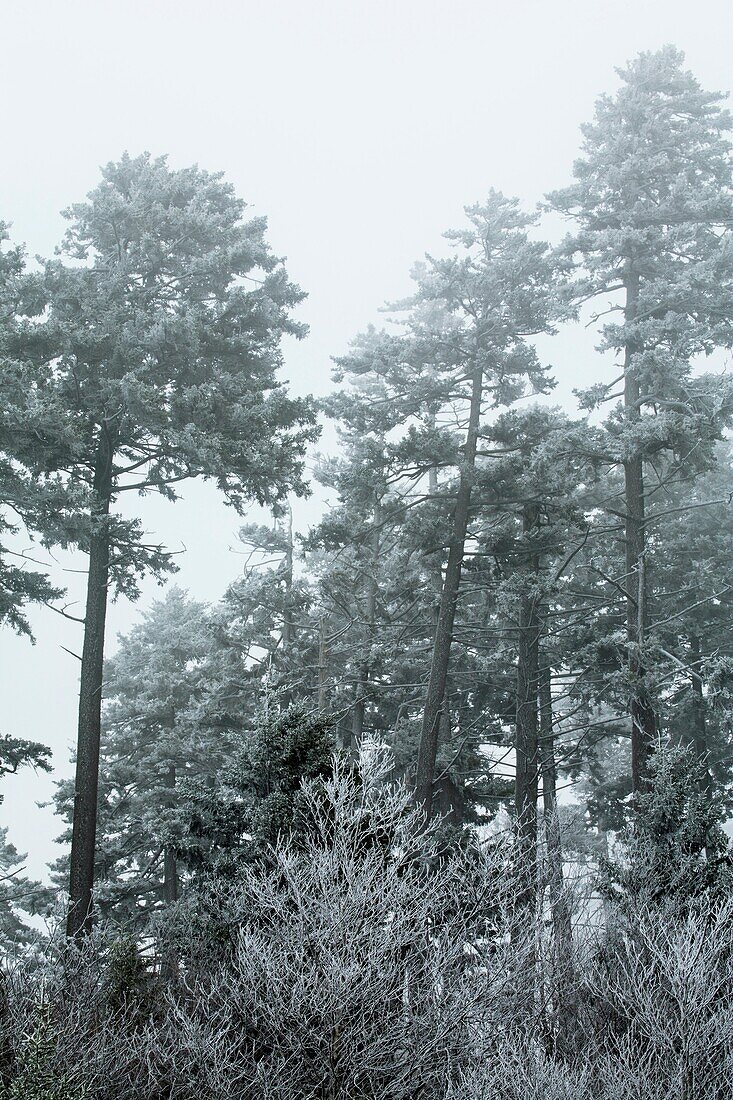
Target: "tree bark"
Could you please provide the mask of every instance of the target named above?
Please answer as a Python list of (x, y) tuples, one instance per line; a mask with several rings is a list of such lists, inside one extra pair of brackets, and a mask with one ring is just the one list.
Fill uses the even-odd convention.
[(564, 887), (562, 842), (557, 805), (557, 776), (554, 741), (551, 684), (551, 671), (549, 666), (540, 656), (539, 667), (539, 699), (540, 721), (539, 755), (542, 785), (543, 814), (549, 895), (553, 929), (553, 946), (554, 994), (557, 1023), (557, 1044), (562, 1051), (568, 1052), (574, 1048), (577, 1018), (577, 1006), (573, 992), (574, 950), (570, 906)]
[(423, 806), (427, 818), (431, 816), (440, 720), (444, 702), (457, 599), (460, 583), (474, 475), (483, 386), (483, 369), (477, 364), (473, 371), (468, 427), (460, 471), (458, 492), (452, 521), (448, 561), (442, 587), (426, 701), (423, 716), (416, 775), (416, 801)]
[(109, 515), (112, 492), (112, 469), (114, 446), (107, 427), (103, 424), (97, 450), (93, 487), (94, 503), (92, 507), (85, 620), (80, 682), (75, 790), (70, 865), (70, 905), (67, 920), (67, 937), (76, 937), (91, 931), (97, 814), (105, 625), (107, 608), (110, 553)]
[[(452, 824), (461, 825), (465, 819), (465, 805), (461, 791), (449, 773), (437, 779), (433, 778), (431, 809), (439, 814)], [(433, 605), (433, 646), (437, 637), (443, 586), (442, 550), (438, 550), (434, 556), (431, 567), (434, 598)], [(451, 722), (450, 705), (446, 671), (446, 684), (441, 705), (438, 722), (438, 744), (450, 742)], [(437, 468), (431, 467), (428, 472), (428, 489), (430, 497), (437, 498), (438, 490)], [(431, 429), (435, 428), (435, 415), (430, 417), (429, 425)]]
[[(522, 594), (520, 601), (516, 682), (515, 783), (515, 804), (520, 886), (520, 902), (528, 907), (532, 906), (536, 895), (537, 865), (538, 736), (538, 678), (540, 617), (537, 593), (529, 591)], [(523, 509), (523, 535), (528, 536), (536, 524), (537, 508), (526, 504)], [(539, 566), (536, 554), (532, 556), (527, 581), (535, 581)]]
[(690, 639), (690, 647), (691, 655), (690, 682), (692, 721), (692, 730), (695, 754), (702, 770), (701, 779), (702, 792), (710, 803), (714, 796), (714, 783), (710, 766), (704, 693), (701, 673), (701, 640), (697, 634), (691, 634)]
[[(514, 857), (515, 883), (512, 937), (524, 957), (516, 979), (517, 1011), (534, 1014), (542, 1011), (544, 975), (540, 964), (539, 923), (536, 919), (538, 894), (537, 821), (538, 775), (538, 702), (539, 608), (535, 586), (539, 565), (538, 556), (529, 549), (524, 569), (524, 589), (520, 597), (517, 645), (515, 723), (515, 794)], [(522, 514), (522, 530), (526, 540), (536, 522), (537, 508), (525, 504)]]
[[(177, 862), (174, 850), (167, 845), (164, 852), (164, 873), (163, 894), (165, 905), (171, 905), (177, 901), (179, 895)], [(166, 786), (173, 791), (176, 785), (176, 764), (170, 764), (166, 776)], [(167, 803), (169, 808), (173, 806), (172, 800), (168, 798)]]
[[(179, 899), (179, 882), (176, 856), (172, 847), (166, 844), (164, 855), (163, 901), (166, 907), (173, 905)], [(178, 973), (179, 965), (179, 957), (175, 945), (165, 933), (162, 938), (160, 967), (163, 980), (168, 982), (173, 980)], [(165, 785), (172, 791), (176, 788), (176, 764), (170, 764), (166, 774)], [(172, 798), (167, 798), (166, 804), (169, 809), (174, 805)]]
[(326, 685), (327, 675), (327, 667), (326, 660), (327, 648), (324, 616), (320, 618), (319, 631), (318, 683), (317, 695), (318, 705), (318, 713), (325, 714), (327, 698)]
[[(624, 459), (626, 573), (628, 664), (630, 688), (632, 789), (636, 792), (643, 786), (648, 774), (648, 762), (656, 735), (656, 717), (648, 692), (642, 652), (647, 621), (647, 580), (645, 566), (645, 505), (643, 455), (640, 451)], [(624, 351), (624, 407), (627, 424), (631, 428), (641, 420), (640, 383), (633, 364), (634, 346), (632, 341), (627, 341)], [(633, 322), (637, 315), (639, 294), (639, 276), (630, 270), (625, 277), (626, 298), (624, 318), (626, 323)]]
[(8, 979), (4, 971), (0, 970), (0, 1089), (9, 1090), (12, 1083), (13, 1069), (15, 1058), (14, 1045), (11, 1038), (12, 1034), (12, 1021), (8, 993)]
[(353, 744), (359, 744), (363, 735), (368, 685), (371, 674), (371, 656), (376, 634), (376, 613), (378, 593), (377, 571), (379, 567), (380, 551), (381, 505), (378, 500), (375, 504), (372, 520), (372, 527), (365, 596), (366, 650), (360, 663), (352, 719), (351, 739)]
[[(288, 522), (286, 536), (286, 548), (283, 571), (285, 591), (285, 600), (281, 636), (283, 655), (285, 667), (284, 672), (287, 684), (291, 671), (288, 665), (294, 638), (292, 598), (294, 566), (293, 523), (292, 507), (288, 503), (287, 510), (287, 516)], [(291, 687), (287, 686), (282, 694), (282, 705), (285, 710), (291, 705), (293, 697)]]

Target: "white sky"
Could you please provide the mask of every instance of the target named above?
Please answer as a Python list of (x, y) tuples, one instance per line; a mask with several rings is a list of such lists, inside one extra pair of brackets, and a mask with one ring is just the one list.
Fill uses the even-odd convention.
[[(686, 51), (688, 64), (707, 89), (733, 88), (733, 3), (717, 0), (324, 0), (0, 0), (0, 218), (13, 223), (12, 238), (26, 243), (30, 254), (50, 254), (64, 229), (59, 210), (82, 197), (97, 182), (99, 165), (128, 152), (169, 153), (174, 167), (196, 162), (208, 170), (222, 169), (254, 211), (268, 215), (273, 248), (288, 257), (289, 274), (311, 295), (298, 314), (312, 327), (306, 342), (287, 346), (287, 374), (297, 392), (328, 392), (331, 356), (343, 352), (350, 338), (374, 320), (381, 303), (407, 292), (409, 266), (426, 251), (440, 248), (440, 232), (459, 223), (463, 205), (481, 199), (492, 185), (532, 206), (547, 191), (566, 183), (579, 145), (579, 125), (590, 118), (596, 96), (615, 87), (614, 69), (638, 52), (671, 42)], [(74, 736), (78, 662), (61, 648), (80, 649), (79, 628), (44, 610), (35, 613), (36, 647), (6, 631), (0, 632), (0, 730), (43, 741), (53, 747), (58, 774), (66, 774)], [(231, 548), (239, 523), (210, 490), (194, 486), (176, 507), (148, 498), (143, 503), (146, 526), (169, 546), (187, 545), (177, 580), (198, 598), (216, 599), (241, 567)], [(52, 780), (28, 773), (6, 779), (0, 823), (10, 824), (10, 839), (29, 854), (28, 871), (41, 875), (61, 822), (33, 804), (52, 792)], [(592, 342), (576, 332), (558, 336), (550, 349), (563, 400), (593, 372)], [(108, 639), (132, 625), (138, 610), (123, 601), (109, 610)], [(315, 503), (296, 510), (301, 526), (315, 513)], [(79, 575), (60, 574), (78, 599)], [(145, 607), (159, 590), (149, 583), (140, 602)], [(83, 570), (83, 557), (63, 564)]]

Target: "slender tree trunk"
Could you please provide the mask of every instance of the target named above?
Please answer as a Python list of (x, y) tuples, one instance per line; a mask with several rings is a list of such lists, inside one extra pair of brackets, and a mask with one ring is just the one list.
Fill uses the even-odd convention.
[(539, 753), (542, 784), (543, 812), (548, 882), (553, 931), (554, 993), (557, 1022), (557, 1044), (562, 1051), (570, 1051), (574, 1046), (576, 1031), (577, 1007), (573, 993), (574, 951), (570, 906), (564, 887), (562, 841), (559, 822), (557, 798), (557, 776), (554, 741), (550, 666), (539, 657), (539, 690), (540, 730)]
[(374, 644), (376, 633), (376, 615), (378, 592), (378, 583), (377, 576), (379, 567), (380, 553), (381, 503), (376, 501), (373, 514), (368, 567), (365, 590), (365, 623), (366, 627), (365, 652), (359, 667), (355, 700), (352, 716), (352, 728), (351, 733), (352, 743), (358, 745), (363, 735), (366, 703), (369, 679), (371, 675), (372, 648)]
[(0, 970), (0, 1088), (9, 1090), (12, 1080), (15, 1056), (14, 1045), (11, 1038), (12, 1034), (12, 1021), (8, 993), (8, 979), (4, 970)]
[(293, 522), (292, 507), (288, 503), (287, 510), (287, 518), (286, 549), (284, 565), (284, 571), (286, 598), (286, 604), (283, 622), (282, 637), (283, 645), (286, 650), (292, 645), (293, 637), (292, 610), (290, 606), (290, 600), (292, 596), (294, 565)]
[(359, 668), (355, 700), (352, 715), (352, 721), (350, 737), (351, 744), (359, 744), (363, 735), (366, 700), (366, 694), (370, 668), (368, 661), (364, 661)]
[[(515, 793), (516, 824), (520, 881), (520, 902), (529, 908), (533, 907), (536, 894), (537, 870), (538, 734), (538, 679), (540, 611), (536, 592), (528, 591), (521, 596), (519, 613), (518, 652), (516, 680)], [(523, 532), (525, 537), (530, 534), (536, 523), (537, 508), (526, 504), (523, 510)], [(527, 576), (528, 582), (536, 578), (539, 566), (536, 554), (531, 557), (531, 571)]]
[(326, 679), (327, 669), (326, 658), (327, 648), (325, 628), (325, 620), (323, 615), (320, 620), (319, 629), (318, 688), (318, 709), (319, 713), (324, 713), (326, 709)]
[[(165, 904), (170, 905), (178, 901), (179, 891), (177, 864), (175, 853), (171, 846), (166, 846), (164, 853), (164, 874), (163, 893)], [(166, 776), (166, 786), (173, 791), (176, 785), (176, 764), (170, 764)], [(168, 799), (167, 804), (170, 808), (173, 804), (172, 799)]]
[[(438, 812), (454, 824), (462, 824), (465, 816), (465, 807), (461, 793), (448, 773), (439, 783), (434, 780), (433, 791), (433, 802), (437, 804)], [(433, 645), (437, 634), (443, 585), (442, 550), (438, 550), (435, 555), (432, 569), (434, 598), (433, 607)], [(438, 743), (446, 744), (450, 741), (451, 731), (451, 719), (448, 687), (447, 682), (441, 706), (438, 731)], [(436, 497), (438, 493), (438, 485), (437, 468), (431, 467), (428, 474), (429, 496)], [(435, 428), (435, 417), (430, 419), (430, 427)]]
[[(645, 566), (645, 503), (643, 457), (641, 451), (624, 460), (627, 617), (627, 638), (629, 646), (628, 668), (630, 685), (632, 789), (638, 792), (648, 775), (648, 760), (652, 750), (656, 733), (656, 716), (649, 697), (642, 654), (647, 618), (647, 580)], [(624, 358), (624, 404), (627, 423), (630, 429), (641, 420), (640, 383), (633, 364), (634, 346), (627, 341)], [(638, 312), (639, 276), (630, 271), (625, 278), (626, 294), (625, 323), (633, 322)]]
[[(164, 853), (163, 899), (166, 907), (173, 905), (179, 898), (179, 884), (177, 862), (175, 852), (171, 846), (165, 846)], [(178, 973), (179, 967), (179, 957), (175, 945), (168, 936), (164, 935), (161, 947), (161, 977), (167, 981), (173, 980)], [(176, 764), (170, 764), (167, 770), (165, 781), (165, 786), (173, 792), (176, 785)], [(170, 809), (173, 805), (173, 797), (166, 798), (166, 804)]]
[[(288, 503), (287, 512), (286, 550), (284, 564), (285, 601), (281, 637), (284, 662), (286, 684), (291, 674), (289, 660), (294, 638), (294, 633), (292, 599), (294, 567), (293, 521), (292, 508)], [(282, 694), (282, 704), (285, 709), (291, 705), (293, 696), (291, 688), (287, 686)]]
[(74, 937), (89, 932), (92, 926), (92, 895), (96, 838), (105, 624), (107, 607), (110, 552), (109, 515), (112, 490), (113, 444), (107, 429), (103, 426), (98, 447), (94, 480), (94, 504), (92, 509), (85, 621), (81, 668), (78, 719), (78, 731), (74, 807), (70, 864), (70, 906), (67, 921), (67, 936)]
[[(534, 586), (539, 565), (538, 558), (528, 547), (528, 558), (525, 566), (524, 589), (519, 601), (518, 648), (516, 671), (515, 754), (515, 828), (514, 861), (516, 877), (514, 922), (512, 936), (522, 957), (516, 983), (517, 1011), (535, 1016), (542, 1013), (544, 975), (540, 966), (539, 922), (537, 918), (538, 884), (537, 833), (538, 765), (538, 672), (539, 650), (539, 604)], [(536, 523), (537, 509), (525, 504), (522, 516), (523, 533), (526, 539)]]
[(473, 372), (468, 428), (460, 470), (458, 491), (452, 522), (448, 560), (441, 593), (426, 702), (423, 717), (416, 776), (416, 799), (423, 807), (427, 817), (431, 816), (440, 720), (444, 702), (457, 599), (459, 590), (473, 483), (483, 387), (483, 369), (477, 365)]
[[(431, 807), (452, 824), (461, 825), (465, 818), (465, 806), (461, 792), (450, 775), (446, 774), (439, 780), (433, 779)], [(437, 636), (443, 587), (442, 550), (438, 550), (435, 554), (431, 569), (434, 598), (433, 605), (433, 645)], [(451, 716), (446, 672), (446, 684), (440, 709), (438, 731), (438, 744), (445, 744), (450, 741), (451, 731)], [(431, 497), (435, 498), (438, 493), (438, 484), (437, 469), (431, 466), (428, 473), (428, 490)], [(431, 416), (429, 423), (430, 428), (435, 428), (435, 417)]]
[[(437, 635), (442, 591), (443, 587), (442, 550), (438, 550), (434, 556), (432, 571), (433, 575), (432, 580), (434, 597), (433, 602), (433, 646)], [(444, 743), (450, 738), (451, 724), (447, 685), (443, 697), (439, 722), (439, 734), (438, 741)], [(438, 482), (437, 471), (436, 467), (431, 467), (428, 474), (429, 496), (436, 497), (438, 493)], [(430, 427), (435, 428), (435, 416), (430, 419)]]
[[(466, 815), (466, 806), (463, 791), (447, 769), (435, 779), (433, 786), (433, 803), (434, 811), (452, 825), (460, 826), (464, 823)], [(445, 694), (441, 712), (439, 734), (441, 743), (446, 744), (450, 741), (452, 728), (451, 721), (451, 715), (448, 692)]]
[(710, 766), (705, 704), (701, 671), (701, 640), (697, 634), (692, 634), (690, 638), (691, 663), (690, 676), (691, 708), (692, 714), (692, 731), (695, 754), (702, 770), (701, 781), (702, 792), (711, 803), (714, 796), (714, 783)]

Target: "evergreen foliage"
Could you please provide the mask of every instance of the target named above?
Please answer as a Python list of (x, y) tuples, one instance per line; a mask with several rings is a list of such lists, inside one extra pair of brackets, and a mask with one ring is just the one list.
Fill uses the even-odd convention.
[[(18, 852), (16, 847), (8, 838), (8, 826), (0, 826), (0, 947), (11, 956), (38, 939), (36, 932), (27, 923), (21, 914), (34, 915), (47, 913), (52, 904), (52, 892), (38, 881), (32, 880), (23, 874), (26, 856)], [(50, 761), (51, 753), (47, 747), (39, 743), (7, 735), (0, 736), (0, 779), (17, 772), (21, 767), (28, 766), (48, 772), (52, 770)], [(4, 796), (0, 790), (0, 805)]]
[[(141, 575), (161, 576), (174, 566), (168, 551), (145, 540), (140, 522), (111, 511), (121, 493), (155, 491), (174, 501), (176, 484), (194, 476), (213, 480), (237, 511), (249, 500), (277, 504), (289, 491), (306, 492), (301, 477), (303, 448), (317, 435), (311, 401), (289, 398), (275, 375), (281, 363), (280, 341), (284, 335), (304, 335), (289, 313), (303, 297), (265, 241), (265, 219), (243, 220), (245, 205), (219, 175), (197, 168), (170, 170), (164, 158), (126, 156), (104, 168), (102, 180), (87, 199), (65, 211), (69, 224), (57, 259), (46, 262), (42, 276), (27, 279), (0, 349), (0, 391), (11, 399), (3, 418), (3, 445), (10, 457), (42, 483), (69, 485), (69, 502), (83, 501), (72, 513), (73, 529), (66, 539), (89, 553), (80, 690), (76, 790), (70, 869), (69, 932), (88, 931), (91, 921), (105, 625), (108, 589), (135, 597)], [(256, 287), (248, 290), (244, 280), (256, 278)]]
[(627, 908), (648, 902), (683, 914), (699, 899), (720, 903), (730, 899), (733, 892), (733, 863), (728, 838), (722, 828), (720, 807), (711, 803), (701, 777), (701, 767), (690, 748), (678, 747), (659, 749), (650, 760), (650, 788), (637, 795), (630, 823), (622, 839), (620, 859), (602, 859), (601, 887), (605, 896)]
[(15, 1056), (11, 1083), (4, 1095), (7, 1100), (86, 1100), (87, 1092), (82, 1083), (72, 1083), (71, 1074), (63, 1070), (59, 1074), (56, 1046), (56, 1039), (48, 1004), (41, 1004), (36, 1008), (35, 1017)]
[[(74, 535), (69, 513), (79, 502), (58, 477), (52, 476), (45, 467), (48, 459), (35, 436), (39, 423), (37, 410), (28, 408), (24, 379), (28, 365), (22, 357), (27, 354), (20, 343), (20, 334), (42, 314), (44, 300), (38, 278), (27, 276), (22, 248), (4, 248), (9, 237), (7, 224), (0, 221), (0, 361), (4, 366), (2, 377), (2, 401), (0, 405), (0, 539), (0, 623), (32, 638), (26, 611), (29, 604), (51, 602), (63, 593), (49, 581), (44, 572), (29, 567), (35, 557), (13, 538), (22, 529), (43, 546), (68, 545)], [(36, 449), (37, 467), (49, 475), (39, 482), (32, 467), (18, 461), (15, 444), (22, 435), (27, 435)]]
[(707, 469), (713, 461), (715, 444), (731, 418), (733, 390), (725, 374), (701, 374), (693, 370), (693, 358), (730, 346), (733, 335), (733, 252), (729, 231), (733, 215), (729, 113), (719, 106), (722, 95), (705, 92), (684, 65), (684, 54), (670, 46), (653, 53), (642, 53), (619, 72), (622, 84), (615, 97), (603, 96), (597, 102), (594, 121), (583, 127), (583, 155), (574, 165), (575, 183), (549, 196), (550, 205), (576, 225), (559, 250), (570, 274), (566, 295), (575, 308), (602, 300), (591, 318), (600, 328), (600, 350), (622, 355), (622, 374), (579, 395), (587, 408), (615, 401), (606, 423), (609, 460), (623, 469), (623, 482), (605, 507), (623, 518), (626, 562), (621, 587), (626, 599), (627, 692), (631, 722), (632, 784), (637, 791), (645, 782), (648, 758), (659, 730), (660, 690), (653, 673), (654, 655), (650, 648), (648, 526), (659, 492), (676, 477)]
[(262, 716), (251, 731), (243, 732), (240, 743), (221, 770), (216, 785), (190, 781), (184, 787), (179, 818), (178, 850), (190, 865), (204, 872), (236, 879), (237, 868), (254, 860), (267, 859), (269, 850), (278, 837), (297, 833), (301, 806), (301, 786), (303, 782), (327, 777), (331, 773), (333, 744), (328, 719), (296, 705), (284, 711)]
[[(307, 494), (306, 449), (319, 436), (314, 400), (290, 397), (280, 378), (285, 339), (306, 334), (293, 315), (303, 296), (224, 177), (143, 155), (107, 165), (95, 190), (66, 212), (69, 228), (55, 257), (30, 271), (0, 224), (0, 624), (30, 636), (29, 607), (62, 597), (19, 538), (88, 555), (75, 781), (59, 782), (55, 800), (69, 851), (53, 868), (57, 896), (71, 886), (65, 938), (40, 934), (22, 916), (51, 912), (54, 892), (24, 877), (23, 858), (0, 827), (0, 1093), (72, 1100), (520, 1100), (721, 1100), (733, 1090), (733, 863), (726, 827), (733, 803), (733, 552), (730, 376), (717, 362), (733, 345), (733, 165), (729, 114), (668, 46), (620, 69), (618, 91), (599, 99), (570, 182), (546, 202), (572, 229), (556, 248), (540, 240), (541, 219), (493, 189), (412, 273), (414, 292), (335, 360), (334, 391), (318, 405), (336, 428), (337, 452), (312, 458), (324, 511), (307, 533), (296, 530), (292, 498)], [(145, 575), (164, 582), (175, 561), (121, 502), (152, 491), (172, 501), (188, 478), (210, 479), (237, 516), (253, 501), (271, 513), (239, 528), (241, 572), (211, 606), (170, 585), (104, 660), (108, 596), (136, 598)], [(617, 377), (579, 390), (575, 412), (551, 406), (554, 331), (571, 320), (588, 321)], [(0, 779), (26, 766), (50, 771), (50, 752), (36, 740), (0, 735)]]
[[(211, 647), (207, 610), (174, 585), (144, 615), (128, 635), (120, 638), (116, 655), (107, 662), (101, 750), (101, 776), (95, 857), (98, 907), (105, 917), (123, 921), (134, 920), (144, 928), (152, 912), (177, 896), (178, 872), (169, 857), (174, 818), (180, 798), (178, 785), (188, 777), (216, 776), (233, 749), (224, 732), (202, 726), (197, 712), (206, 691), (203, 666)], [(56, 809), (72, 825), (75, 784), (69, 780), (59, 783), (55, 797)], [(62, 858), (55, 866), (54, 879), (62, 889), (68, 878), (68, 859)], [(68, 845), (69, 830), (58, 839)], [(166, 886), (173, 897), (166, 898)]]

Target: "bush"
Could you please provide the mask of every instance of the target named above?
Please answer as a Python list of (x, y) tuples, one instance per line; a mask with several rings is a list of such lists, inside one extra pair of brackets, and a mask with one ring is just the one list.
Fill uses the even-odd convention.
[(658, 750), (650, 759), (650, 776), (647, 788), (637, 795), (631, 822), (622, 836), (620, 859), (602, 861), (599, 886), (606, 898), (619, 904), (622, 912), (630, 904), (637, 902), (662, 906), (672, 918), (672, 910), (681, 916), (696, 899), (706, 897), (712, 901), (723, 901), (733, 894), (733, 877), (728, 839), (721, 826), (721, 811), (705, 793), (700, 766), (689, 747), (669, 746)]
[(46, 957), (8, 972), (2, 1038), (9, 1100), (285, 1100), (724, 1100), (733, 1087), (733, 903), (710, 890), (667, 910), (647, 890), (623, 894), (622, 918), (577, 946), (569, 993), (577, 1007), (577, 1042), (557, 1053), (547, 1033), (553, 978), (540, 947), (547, 931), (526, 916), (512, 926), (511, 860), (502, 843), (483, 849), (469, 835), (459, 844), (438, 827), (426, 828), (405, 787), (386, 782), (392, 763), (382, 745), (366, 743), (357, 768), (336, 756), (330, 777), (303, 784), (299, 797), (298, 830), (272, 844), (265, 860), (241, 862), (237, 878), (223, 883), (218, 927), (226, 929), (225, 941), (205, 937), (194, 891), (171, 913), (169, 934), (175, 945), (175, 965), (158, 975), (149, 956), (117, 930), (99, 930), (80, 947), (49, 948)]
[[(90, 1096), (114, 1100), (219, 1100), (310, 1097), (439, 1100), (495, 1038), (513, 994), (508, 939), (503, 930), (502, 863), (473, 844), (442, 846), (439, 828), (426, 830), (406, 788), (385, 782), (392, 764), (384, 747), (372, 742), (363, 747), (358, 769), (337, 756), (330, 779), (303, 784), (298, 836), (277, 840), (266, 861), (242, 864), (236, 885), (228, 883), (219, 922), (227, 925), (229, 949), (223, 958), (219, 943), (208, 953), (196, 915), (195, 893), (179, 906), (174, 921), (180, 969), (142, 1020), (139, 999), (119, 995), (120, 972), (141, 987), (140, 963), (119, 947), (111, 949), (102, 935), (74, 955), (73, 968), (53, 986), (58, 1072), (80, 1067)], [(21, 1023), (24, 982), (16, 986), (16, 1012)]]
[(22, 1035), (12, 1058), (10, 1083), (4, 1094), (8, 1100), (85, 1100), (86, 1090), (75, 1074), (63, 1070), (59, 1073), (57, 1036), (51, 1019), (48, 1004), (41, 1003), (36, 1006), (31, 1018), (29, 1029)]
[[(437, 830), (426, 831), (405, 787), (386, 785), (392, 762), (383, 748), (371, 742), (363, 748), (358, 772), (344, 759), (336, 758), (332, 779), (303, 786), (298, 841), (279, 840), (267, 865), (244, 867), (235, 891), (226, 898), (232, 948), (227, 963), (211, 976), (200, 974), (185, 1000), (175, 1005), (176, 1077), (173, 1096), (302, 1098), (307, 1097), (400, 1100), (419, 1096), (441, 1098), (462, 1067), (472, 1062), (486, 1037), (485, 1022), (493, 1004), (508, 996), (508, 980), (502, 945), (495, 942), (500, 913), (501, 868), (476, 847), (440, 849)], [(183, 957), (194, 954), (183, 929), (179, 940)], [(201, 1050), (217, 1050), (217, 1059), (201, 1059)]]

